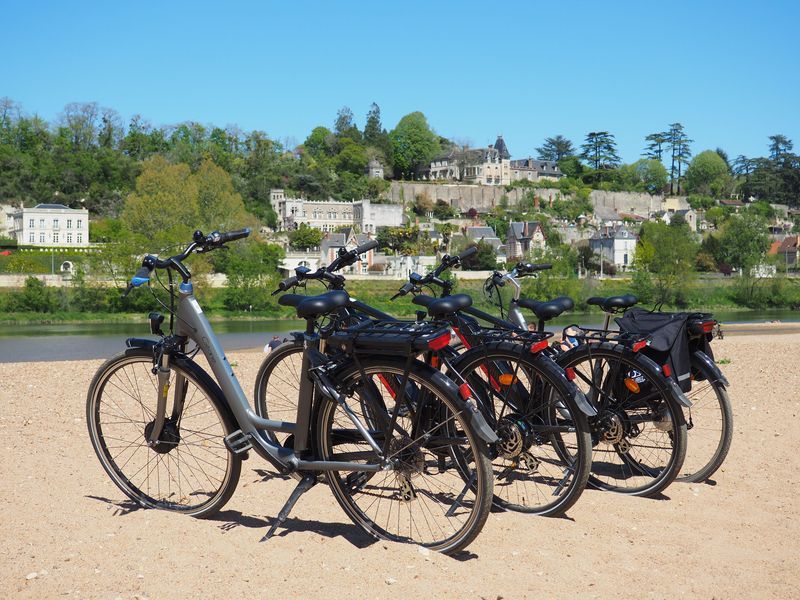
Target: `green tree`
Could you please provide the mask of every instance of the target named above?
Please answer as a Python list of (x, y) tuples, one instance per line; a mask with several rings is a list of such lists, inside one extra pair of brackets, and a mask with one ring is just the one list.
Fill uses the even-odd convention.
[(764, 218), (757, 214), (745, 213), (746, 214), (731, 217), (727, 223), (720, 238), (720, 254), (722, 259), (734, 269), (741, 269), (744, 275), (748, 276), (753, 268), (761, 263), (770, 245), (767, 224)]
[(776, 134), (768, 137), (770, 141), (769, 148), (770, 159), (774, 161), (779, 161), (784, 157), (790, 154), (793, 148), (793, 143), (784, 134)]
[(730, 182), (729, 170), (727, 165), (717, 152), (712, 150), (707, 150), (700, 153), (693, 158), (686, 172), (686, 186), (689, 193), (708, 195), (719, 197), (723, 195)]
[(656, 160), (661, 162), (665, 147), (668, 143), (669, 139), (669, 132), (659, 132), (650, 134), (645, 137), (647, 144), (643, 153), (644, 158)]
[(681, 189), (683, 166), (687, 164), (691, 156), (689, 145), (693, 140), (688, 138), (681, 123), (677, 123), (670, 124), (667, 133), (667, 141), (670, 151), (671, 164), (670, 169), (670, 194), (680, 193)]
[(635, 265), (637, 269), (644, 269), (652, 275), (656, 301), (681, 305), (685, 301), (687, 285), (693, 274), (697, 245), (686, 223), (671, 228), (662, 222), (647, 222), (642, 227), (635, 257)]
[(413, 112), (403, 117), (389, 135), (392, 151), (395, 174), (407, 178), (413, 178), (419, 168), (429, 164), (431, 160), (440, 150), (439, 137), (431, 130), (423, 113), (419, 112)]
[(251, 308), (258, 310), (266, 308), (270, 303), (269, 291), (278, 278), (278, 265), (284, 254), (283, 249), (275, 244), (267, 244), (254, 239), (248, 239), (230, 245), (228, 252), (215, 252), (213, 258), (216, 270), (227, 275), (228, 281), (223, 297), (224, 306), (230, 310), (241, 310)]
[(305, 223), (301, 223), (298, 229), (291, 231), (288, 235), (290, 247), (294, 249), (304, 249), (318, 247), (322, 241), (323, 233), (319, 230), (311, 227)]
[(478, 252), (462, 261), (462, 267), (466, 270), (494, 270), (497, 266), (497, 257), (494, 248), (488, 243), (480, 239), (476, 244), (473, 244), (469, 247), (477, 246)]
[(585, 142), (581, 147), (581, 157), (589, 163), (596, 170), (616, 168), (620, 164), (620, 159), (617, 153), (614, 135), (606, 131), (592, 132), (587, 134)]
[(653, 159), (641, 159), (630, 165), (623, 165), (619, 170), (620, 181), (625, 189), (631, 191), (645, 191), (652, 194), (656, 194), (662, 192), (667, 183), (668, 175), (665, 167), (660, 161)]
[(557, 135), (554, 137), (549, 137), (545, 138), (543, 145), (536, 148), (537, 154), (539, 160), (554, 161), (559, 161), (570, 156), (574, 156), (575, 152), (572, 142), (568, 139), (561, 135)]

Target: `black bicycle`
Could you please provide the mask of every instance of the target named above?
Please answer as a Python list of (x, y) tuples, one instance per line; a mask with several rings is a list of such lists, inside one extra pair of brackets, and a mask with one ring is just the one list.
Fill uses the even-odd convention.
[[(426, 354), (426, 362), (446, 373), (469, 396), (478, 401), (479, 410), (499, 440), (489, 448), (495, 476), (495, 504), (506, 509), (551, 516), (561, 515), (576, 502), (586, 485), (592, 455), (586, 413), (594, 414), (591, 407), (550, 358), (541, 352), (547, 345), (547, 336), (525, 331), (514, 337), (483, 330), (475, 333), (481, 339), (475, 350), (460, 356), (446, 343)], [(278, 418), (296, 411), (296, 400), (291, 391), (297, 385), (302, 347), (299, 337), (295, 336), (267, 356), (257, 374), (255, 394), (258, 414)], [(342, 252), (330, 265), (313, 272), (302, 267), (278, 286), (280, 290), (318, 280), (333, 289), (344, 289), (345, 279), (335, 271), (354, 262), (359, 249)], [(389, 323), (392, 317), (352, 298), (331, 321), (330, 328), (356, 332), (378, 320)], [(428, 315), (438, 326), (459, 328), (460, 312), (471, 302), (468, 297), (456, 296), (437, 299), (418, 295), (414, 301), (425, 306), (422, 315)], [(465, 255), (443, 258), (442, 265), (430, 276), (438, 277), (442, 270), (461, 263)], [(385, 378), (380, 382), (384, 389), (393, 390), (392, 378)], [(409, 404), (415, 403), (413, 387), (406, 389)], [(396, 296), (413, 291), (416, 286), (407, 284)], [(280, 443), (292, 443), (288, 435), (277, 438)]]

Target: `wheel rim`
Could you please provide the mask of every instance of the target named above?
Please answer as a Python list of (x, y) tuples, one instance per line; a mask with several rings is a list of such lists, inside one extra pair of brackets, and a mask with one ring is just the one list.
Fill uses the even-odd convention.
[[(631, 494), (647, 492), (670, 476), (676, 457), (675, 445), (680, 419), (674, 413), (674, 405), (663, 398), (662, 391), (650, 375), (645, 375), (625, 358), (618, 355), (609, 356), (593, 350), (591, 358), (577, 356), (573, 362), (561, 366), (573, 368), (576, 374), (575, 383), (598, 408), (598, 415), (589, 419), (592, 432), (593, 454), (590, 483), (596, 487)], [(635, 384), (625, 385), (625, 378), (634, 380)], [(612, 378), (618, 373), (624, 373), (625, 377)]]
[(579, 434), (563, 398), (541, 375), (519, 366), (518, 358), (509, 356), (508, 360), (474, 364), (461, 371), (484, 407), (491, 411), (488, 420), (501, 440), (491, 455), (494, 478), (494, 503), (507, 508), (540, 514), (560, 514), (564, 509), (556, 511), (574, 493), (573, 486), (582, 486), (586, 483), (577, 480), (576, 460), (581, 456)]
[[(155, 447), (149, 447), (146, 438), (155, 415), (156, 391), (156, 376), (151, 373), (152, 359), (135, 357), (114, 364), (95, 388), (90, 412), (92, 441), (102, 464), (117, 486), (130, 497), (143, 506), (193, 513), (201, 511), (213, 503), (223, 494), (232, 475), (232, 460), (223, 442), (226, 433), (216, 407), (196, 381), (188, 376), (184, 408), (179, 421), (168, 421)], [(170, 380), (170, 390), (174, 390), (178, 371), (173, 368)], [(168, 417), (172, 407), (173, 393), (169, 395), (167, 406)]]
[[(398, 429), (391, 444), (390, 456), (398, 461), (399, 469), (374, 473), (329, 473), (329, 480), (334, 493), (349, 516), (373, 534), (391, 540), (417, 543), (437, 549), (444, 550), (453, 545), (473, 526), (478, 512), (476, 508), (483, 500), (476, 495), (483, 487), (482, 474), (474, 468), (467, 469), (471, 475), (465, 477), (464, 470), (471, 454), (468, 448), (475, 443), (463, 430), (460, 416), (454, 414), (448, 402), (435, 395), (425, 383), (412, 375), (409, 382), (418, 390), (425, 389), (415, 400), (423, 405), (441, 402), (434, 426), (427, 431), (442, 438), (463, 437), (465, 442), (452, 453), (447, 445), (434, 447), (426, 446), (413, 432), (413, 420), (419, 413), (418, 408), (411, 408), (404, 417), (398, 417)], [(339, 406), (327, 402), (320, 442), (324, 460), (350, 460), (356, 462), (373, 462), (374, 455), (367, 444), (359, 440), (352, 423)], [(349, 390), (346, 405), (365, 423), (375, 423), (377, 410), (368, 408), (382, 402), (388, 419), (395, 402), (382, 380), (402, 376), (402, 372), (384, 368), (367, 370), (368, 383)]]

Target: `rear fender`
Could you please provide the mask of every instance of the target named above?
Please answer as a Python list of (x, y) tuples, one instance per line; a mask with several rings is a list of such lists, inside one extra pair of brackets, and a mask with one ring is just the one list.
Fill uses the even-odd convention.
[(563, 369), (557, 365), (551, 357), (543, 353), (539, 353), (536, 359), (537, 365), (545, 371), (563, 387), (573, 398), (579, 409), (588, 417), (596, 416), (598, 413), (596, 409), (574, 383), (568, 380)]
[(684, 407), (688, 408), (692, 407), (692, 403), (686, 396), (672, 377), (667, 377), (664, 373), (662, 367), (644, 354), (638, 353), (636, 359), (648, 362), (650, 367), (655, 370), (659, 374), (661, 381), (664, 385), (672, 394), (675, 399)]
[(706, 368), (709, 372), (713, 374), (713, 381), (710, 383), (720, 383), (726, 387), (729, 387), (729, 383), (727, 379), (721, 371), (718, 366), (708, 355), (698, 349), (692, 355), (691, 359), (692, 367), (696, 365), (701, 365)]

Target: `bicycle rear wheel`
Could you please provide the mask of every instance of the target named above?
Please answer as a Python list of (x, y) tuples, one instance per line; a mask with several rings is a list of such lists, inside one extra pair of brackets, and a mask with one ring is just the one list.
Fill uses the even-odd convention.
[(586, 343), (557, 356), (557, 363), (564, 369), (573, 369), (576, 376), (575, 382), (598, 410), (598, 416), (588, 418), (592, 432), (593, 456), (589, 485), (601, 489), (637, 496), (655, 496), (675, 480), (684, 461), (687, 442), (687, 428), (683, 412), (666, 380), (652, 361), (619, 345)]
[(591, 440), (587, 419), (575, 402), (576, 388), (570, 384), (549, 357), (531, 355), (523, 346), (506, 342), (494, 342), (468, 351), (453, 362), (453, 370), (467, 381), (488, 422), (501, 441), (489, 448), (495, 480), (494, 503), (505, 509), (545, 516), (560, 516), (573, 506), (584, 490), (589, 476), (591, 461)]
[(693, 379), (691, 391), (686, 394), (693, 406), (688, 410), (688, 446), (686, 459), (676, 480), (684, 482), (699, 482), (707, 480), (720, 468), (730, 449), (733, 431), (733, 417), (729, 396), (725, 385), (717, 379), (716, 374), (703, 362), (693, 355), (692, 360), (692, 371)]
[[(238, 482), (241, 466), (241, 459), (227, 450), (222, 439), (233, 430), (227, 418), (220, 392), (211, 379), (196, 365), (189, 360), (175, 359), (172, 363), (167, 418), (158, 442), (152, 447), (148, 445), (147, 438), (155, 417), (157, 393), (157, 379), (153, 372), (153, 349), (130, 349), (101, 365), (90, 386), (87, 398), (87, 423), (92, 445), (103, 467), (120, 490), (142, 507), (163, 509), (200, 517), (208, 517), (219, 511), (232, 495)], [(173, 394), (183, 390), (184, 405), (176, 419), (171, 416)]]
[[(346, 397), (346, 408), (366, 425), (381, 447), (390, 438), (388, 455), (395, 468), (379, 472), (327, 472), (327, 479), (335, 497), (349, 517), (373, 536), (396, 541), (416, 543), (444, 553), (452, 553), (464, 548), (476, 537), (486, 520), (492, 502), (492, 474), (485, 444), (470, 425), (470, 412), (455, 394), (455, 386), (440, 373), (421, 363), (412, 365), (405, 393), (399, 390), (406, 361), (378, 358), (361, 361), (361, 369), (352, 364), (343, 367), (336, 377)], [(324, 397), (319, 404), (316, 422), (318, 454), (323, 461), (375, 462), (376, 454), (358, 432), (342, 405)], [(393, 431), (388, 431), (389, 419), (396, 402), (406, 403)]]

